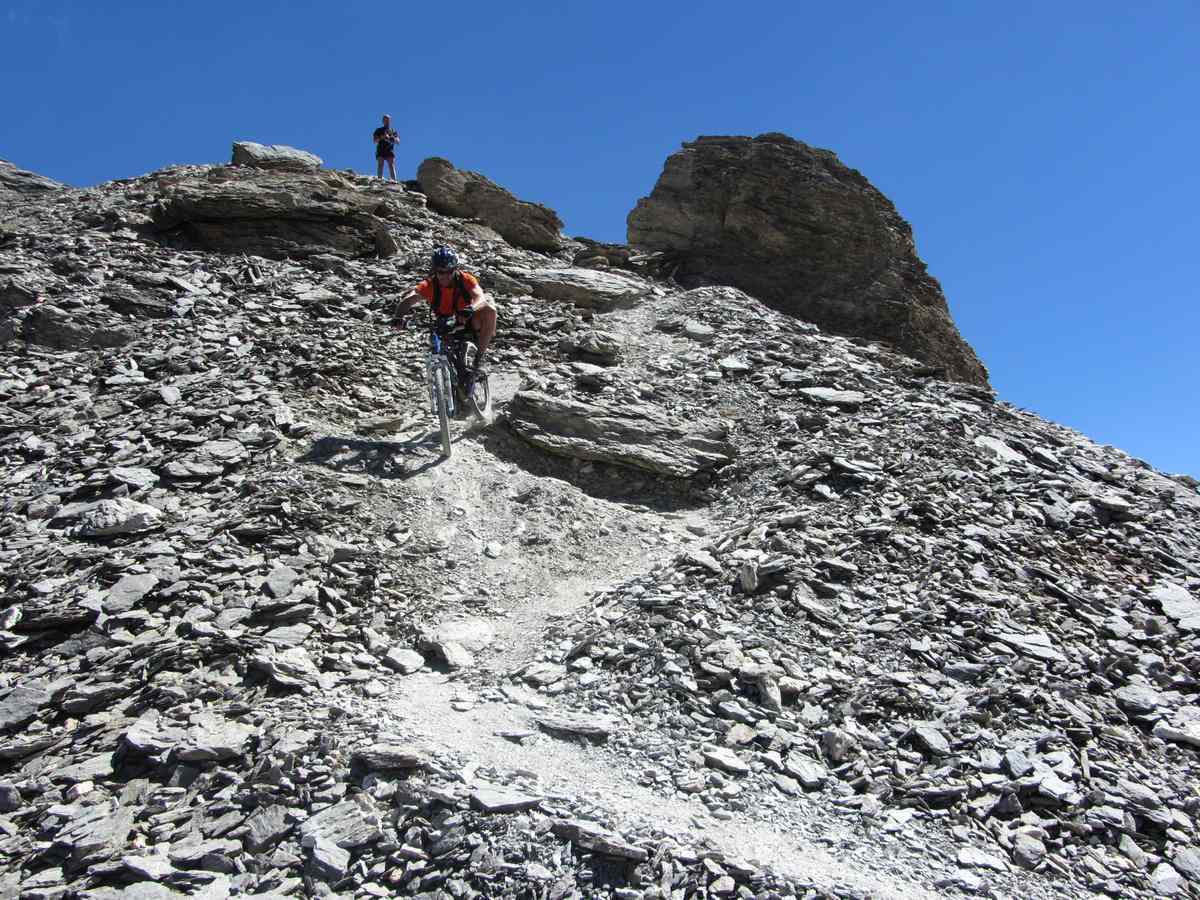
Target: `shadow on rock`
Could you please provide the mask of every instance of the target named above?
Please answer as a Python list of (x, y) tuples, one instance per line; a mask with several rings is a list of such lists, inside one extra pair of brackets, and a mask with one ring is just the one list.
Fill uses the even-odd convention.
[(305, 454), (299, 458), (299, 462), (318, 464), (339, 472), (363, 474), (382, 479), (402, 479), (412, 477), (442, 462), (440, 454), (416, 464), (417, 458), (429, 456), (430, 441), (426, 438), (401, 441), (379, 441), (327, 436), (316, 440)]

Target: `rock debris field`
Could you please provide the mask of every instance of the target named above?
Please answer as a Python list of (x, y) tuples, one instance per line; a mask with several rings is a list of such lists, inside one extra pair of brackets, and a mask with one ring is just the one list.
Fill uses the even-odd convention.
[[(488, 222), (439, 215), (412, 186), (313, 168), (282, 172), (252, 165), (179, 167), (81, 190), (0, 165), (0, 449), (6, 485), (0, 515), (0, 897), (620, 897), (1200, 897), (1200, 496), (1196, 485), (1001, 401), (988, 388), (937, 380), (934, 370), (880, 343), (828, 334), (728, 286), (679, 288), (649, 253), (574, 239), (549, 252), (513, 246)], [(423, 327), (387, 328), (388, 304), (423, 275), (431, 247), (451, 242), (498, 302), (502, 323), (490, 361), (494, 419), (454, 422), (454, 455), (443, 461), (425, 389)]]

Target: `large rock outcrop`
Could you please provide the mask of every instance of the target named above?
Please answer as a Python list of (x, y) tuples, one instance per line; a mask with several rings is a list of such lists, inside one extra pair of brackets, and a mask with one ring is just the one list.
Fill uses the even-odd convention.
[(539, 298), (570, 303), (580, 308), (604, 312), (635, 306), (648, 293), (645, 283), (621, 274), (582, 268), (541, 268), (533, 270), (514, 270), (513, 274), (529, 287), (530, 293)]
[(427, 195), (430, 207), (439, 213), (465, 218), (477, 218), (494, 229), (511, 244), (536, 251), (555, 252), (563, 246), (562, 221), (554, 210), (542, 205), (521, 200), (480, 174), (456, 168), (444, 158), (432, 157), (421, 163), (417, 175), (421, 190)]
[(41, 175), (22, 169), (7, 161), (0, 159), (0, 203), (36, 197), (55, 191), (65, 189), (67, 186)]
[(411, 203), (414, 195), (407, 195), (398, 185), (387, 195), (358, 189), (335, 172), (276, 172), (238, 166), (218, 168), (196, 176), (163, 180), (161, 198), (150, 208), (148, 229), (166, 244), (177, 247), (254, 254), (273, 259), (302, 258), (331, 253), (346, 257), (389, 256), (397, 250), (382, 218)]
[(788, 313), (809, 320), (832, 332), (888, 342), (910, 355), (942, 370), (949, 379), (985, 385), (988, 371), (956, 329), (940, 286), (916, 253), (911, 228), (887, 198), (860, 173), (843, 165), (831, 151), (816, 149), (783, 134), (701, 137), (670, 157), (654, 189), (628, 216), (628, 240), (632, 246), (677, 254), (680, 264), (675, 277), (686, 286), (729, 283)]
[(557, 455), (630, 467), (677, 479), (689, 478), (721, 467), (733, 461), (736, 452), (728, 439), (728, 427), (718, 420), (672, 417), (655, 405), (604, 402), (586, 403), (535, 391), (522, 391), (515, 396), (508, 409), (508, 424), (518, 436), (543, 450)]

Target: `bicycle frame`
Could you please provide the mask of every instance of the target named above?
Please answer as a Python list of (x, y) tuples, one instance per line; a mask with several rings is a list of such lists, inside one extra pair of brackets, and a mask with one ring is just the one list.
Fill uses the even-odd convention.
[(457, 402), (457, 390), (460, 385), (465, 383), (466, 373), (465, 357), (467, 334), (466, 326), (457, 322), (454, 317), (435, 317), (430, 330), (430, 352), (427, 362), (427, 373), (430, 390), (431, 407), (436, 415), (436, 399), (433, 395), (433, 372), (436, 367), (445, 364), (449, 382), (448, 411), (451, 415), (455, 414)]

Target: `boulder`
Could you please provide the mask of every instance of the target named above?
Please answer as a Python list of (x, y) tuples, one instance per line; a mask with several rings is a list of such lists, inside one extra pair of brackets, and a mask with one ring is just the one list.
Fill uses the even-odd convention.
[(232, 164), (248, 166), (260, 169), (307, 172), (320, 168), (323, 163), (322, 159), (309, 152), (284, 145), (267, 145), (246, 141), (235, 141), (232, 150)]
[(559, 344), (560, 352), (568, 356), (575, 356), (582, 360), (604, 366), (614, 366), (620, 363), (624, 355), (623, 344), (618, 336), (609, 332), (598, 330), (590, 330), (564, 337)]
[(564, 245), (561, 230), (563, 223), (555, 211), (542, 205), (520, 200), (509, 192), (478, 173), (458, 169), (445, 159), (434, 157), (422, 161), (417, 174), (421, 190), (426, 194), (430, 208), (440, 213), (465, 218), (477, 218), (492, 228), (512, 244), (536, 251), (555, 252)]
[(814, 148), (785, 135), (774, 133), (757, 136), (707, 136), (686, 144), (669, 159), (650, 196), (641, 199), (627, 218), (629, 243), (640, 249), (669, 252), (678, 257), (677, 281), (688, 287), (707, 284), (731, 284), (783, 311), (837, 333), (886, 342), (943, 372), (949, 379), (987, 385), (987, 371), (954, 324), (940, 286), (917, 255), (910, 225), (900, 216), (891, 202), (858, 172), (843, 165), (832, 152)]
[(335, 173), (276, 172), (225, 167), (201, 176), (183, 178), (165, 185), (161, 199), (150, 207), (148, 231), (162, 243), (170, 247), (257, 255), (273, 259), (302, 259), (327, 253), (345, 257), (391, 256), (398, 246), (387, 230), (384, 216), (397, 212), (394, 200), (404, 200), (404, 194), (385, 194), (355, 189)]
[(511, 401), (507, 413), (510, 426), (518, 436), (544, 451), (563, 456), (615, 464), (640, 469), (673, 478), (689, 478), (720, 467), (732, 461), (735, 451), (727, 439), (727, 427), (718, 420), (691, 419), (686, 421), (670, 418), (662, 408), (647, 403), (635, 404), (607, 401), (586, 403), (533, 391), (520, 391)]

